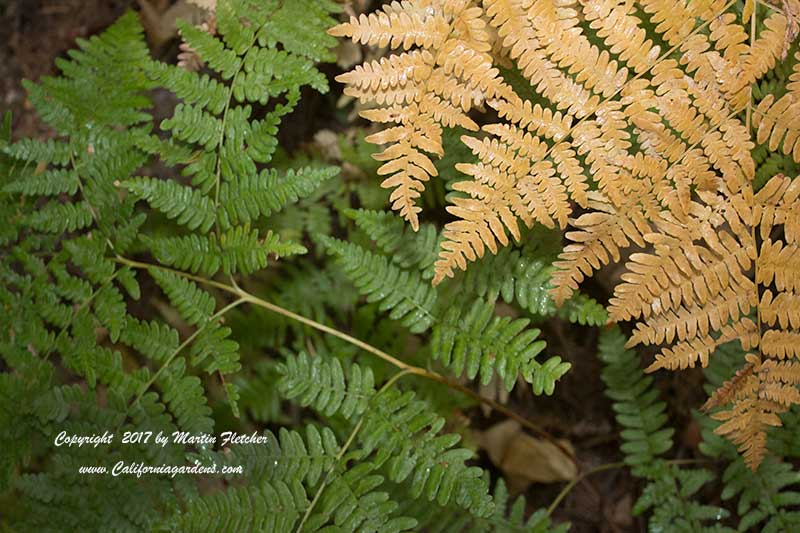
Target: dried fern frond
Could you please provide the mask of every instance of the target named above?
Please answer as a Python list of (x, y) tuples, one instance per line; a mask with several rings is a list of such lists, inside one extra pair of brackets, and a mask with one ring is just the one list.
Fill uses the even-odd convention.
[(800, 182), (777, 174), (754, 196), (742, 192), (726, 197), (715, 197), (710, 206), (692, 202), (690, 215), (680, 219), (666, 213), (657, 224), (658, 231), (647, 235), (646, 239), (655, 246), (653, 252), (634, 254), (609, 306), (611, 320), (641, 319), (628, 343), (629, 347), (638, 344), (665, 345), (647, 371), (665, 368), (673, 370), (707, 364), (710, 356), (721, 344), (737, 340), (749, 353), (747, 366), (710, 398), (705, 407), (728, 406), (712, 416), (725, 422), (716, 431), (737, 443), (750, 468), (755, 469), (764, 457), (767, 427), (780, 425), (779, 414), (800, 401), (800, 365), (791, 360), (780, 361), (797, 353), (796, 344), (800, 327), (800, 270), (797, 259), (799, 233), (796, 219), (800, 213)]
[(757, 127), (757, 140), (760, 144), (768, 141), (769, 151), (776, 151), (780, 149), (784, 154), (791, 155), (795, 162), (800, 162), (800, 51), (794, 55), (797, 61), (787, 87), (788, 93), (776, 100), (773, 94), (767, 95), (759, 104), (754, 115), (754, 121)]
[(398, 124), (367, 138), (369, 142), (388, 146), (374, 157), (384, 163), (377, 172), (386, 177), (381, 186), (392, 189), (390, 198), (392, 205), (416, 230), (419, 226), (418, 214), (422, 209), (415, 204), (428, 180), (438, 174), (429, 155), (442, 156), (442, 127), (458, 126), (477, 131), (477, 126), (468, 114), (471, 109), (482, 106), (489, 99), (509, 97), (514, 92), (500, 77), (489, 53), (492, 47), (491, 36), (482, 17), (482, 10), (468, 0), (408, 0), (389, 4), (378, 13), (356, 17), (330, 30), (330, 35), (350, 37), (354, 42), (408, 50), (400, 54), (367, 63), (336, 78), (347, 85), (344, 93), (376, 107), (362, 112), (362, 116), (374, 122)]

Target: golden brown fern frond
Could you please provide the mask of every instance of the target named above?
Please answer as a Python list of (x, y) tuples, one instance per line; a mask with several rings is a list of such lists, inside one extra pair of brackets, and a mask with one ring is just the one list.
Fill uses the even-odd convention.
[(785, 154), (791, 154), (795, 162), (800, 162), (800, 51), (794, 56), (798, 62), (795, 65), (787, 88), (788, 92), (776, 101), (774, 95), (768, 95), (759, 103), (754, 118), (757, 128), (757, 142), (762, 143), (768, 142), (769, 150), (774, 151), (779, 149)]
[[(662, 209), (688, 209), (691, 191), (716, 190), (720, 185), (719, 174), (730, 190), (739, 191), (756, 173), (749, 151), (753, 147), (746, 130), (725, 100), (726, 88), (720, 80), (718, 65), (735, 60), (744, 65), (750, 61), (741, 46), (741, 29), (728, 18), (722, 24), (717, 17), (726, 6), (719, 2), (697, 2), (683, 7), (683, 11), (716, 26), (712, 37), (687, 27), (686, 18), (677, 17), (665, 3), (649, 2), (646, 8), (662, 21), (657, 30), (670, 37), (666, 40), (684, 52), (680, 60), (659, 60), (660, 49), (646, 37), (632, 4), (613, 0), (581, 2), (582, 13), (618, 60), (611, 61), (588, 40), (578, 25), (579, 15), (572, 2), (486, 0), (487, 15), (521, 72), (542, 95), (553, 102), (556, 111), (530, 118), (512, 102), (490, 102), (505, 119), (532, 134), (552, 141), (536, 169), (548, 164), (559, 171), (550, 181), (556, 191), (565, 188), (573, 201), (586, 208), (586, 193), (592, 180), (612, 207), (651, 222)], [(613, 239), (597, 238), (588, 247), (581, 241), (567, 247), (559, 261), (552, 294), (559, 303), (568, 297), (582, 278), (620, 252)], [(448, 249), (437, 265), (436, 283), (463, 265)], [(540, 214), (547, 203), (536, 188), (543, 182), (538, 176), (528, 179), (516, 175), (515, 184), (530, 187), (529, 197), (536, 200)], [(621, 208), (621, 199), (641, 191), (639, 209)], [(681, 64), (690, 65), (700, 83), (687, 83)], [(507, 142), (492, 128), (484, 128), (501, 144)], [(643, 220), (630, 218), (624, 224), (635, 227), (643, 224)], [(632, 125), (638, 145), (633, 144), (628, 129)], [(774, 46), (763, 45), (763, 53), (772, 53)], [(587, 238), (582, 232), (572, 232), (572, 237)], [(564, 135), (563, 125), (574, 123)], [(634, 235), (624, 246), (637, 241)], [(603, 249), (606, 242), (616, 249)], [(727, 26), (739, 28), (737, 34)]]
[(477, 131), (477, 126), (468, 116), (469, 111), (489, 99), (506, 97), (513, 93), (500, 77), (489, 53), (492, 48), (491, 37), (481, 16), (483, 11), (469, 0), (405, 0), (386, 5), (380, 13), (357, 16), (329, 31), (332, 35), (349, 37), (356, 42), (412, 50), (363, 65), (336, 78), (347, 85), (345, 93), (369, 104), (377, 104), (378, 108), (362, 112), (362, 116), (376, 122), (398, 124), (368, 138), (370, 142), (389, 146), (374, 157), (386, 163), (379, 168), (378, 173), (387, 176), (381, 186), (392, 189), (390, 198), (392, 205), (416, 230), (419, 224), (418, 215), (421, 209), (416, 202), (430, 177), (436, 176), (437, 172), (428, 154), (442, 156), (442, 127), (458, 126)]
[(642, 317), (627, 345), (646, 344), (663, 346), (648, 371), (664, 368), (675, 370), (706, 363), (718, 345), (738, 340), (746, 350), (757, 350), (747, 356), (753, 372), (738, 375), (709, 400), (707, 406), (731, 404), (730, 408), (714, 417), (724, 422), (717, 431), (736, 442), (751, 467), (756, 468), (764, 453), (765, 433), (768, 426), (780, 425), (777, 415), (800, 401), (800, 369), (793, 360), (782, 364), (777, 361), (798, 355), (796, 342), (800, 337), (800, 266), (796, 254), (800, 239), (796, 219), (800, 211), (800, 182), (777, 174), (757, 194), (740, 193), (710, 198), (712, 206), (693, 204), (690, 216), (681, 220), (666, 212), (656, 227), (658, 231), (645, 237), (654, 245), (653, 252), (631, 255), (621, 284), (616, 287), (609, 311), (612, 321)]

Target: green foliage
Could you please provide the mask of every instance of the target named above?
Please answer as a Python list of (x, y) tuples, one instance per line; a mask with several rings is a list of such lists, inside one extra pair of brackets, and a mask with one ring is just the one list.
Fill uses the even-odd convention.
[(459, 376), (466, 372), (466, 378), (473, 379), (480, 373), (482, 385), (488, 384), (496, 371), (508, 391), (512, 390), (518, 376), (522, 375), (529, 382), (534, 383), (534, 394), (552, 394), (556, 380), (565, 374), (570, 368), (569, 363), (562, 363), (559, 357), (553, 358), (543, 365), (534, 359), (545, 347), (545, 341), (536, 341), (540, 331), (536, 329), (526, 329), (530, 320), (494, 316), (494, 305), (489, 302), (476, 301), (472, 307), (465, 311), (454, 306), (446, 311), (441, 321), (434, 327), (431, 352), (433, 358), (452, 370), (455, 375)]
[(204, 325), (210, 318), (215, 308), (216, 304), (212, 296), (207, 292), (201, 289), (192, 281), (166, 270), (152, 268), (148, 271), (169, 298), (172, 304), (189, 325)]
[(374, 241), (383, 253), (391, 257), (392, 261), (402, 268), (415, 268), (422, 271), (423, 279), (430, 279), (433, 275), (432, 267), (438, 256), (438, 250), (440, 242), (439, 235), (435, 227), (429, 224), (423, 224), (417, 232), (412, 231), (400, 218), (390, 212), (382, 211), (371, 211), (362, 209), (346, 211), (347, 216), (353, 219), (358, 227), (365, 232), (370, 239)]
[(371, 398), (375, 395), (374, 378), (371, 370), (352, 363), (347, 378), (339, 359), (318, 357), (312, 358), (304, 353), (295, 356), (288, 354), (284, 363), (277, 368), (282, 377), (278, 387), (282, 395), (288, 399), (294, 399), (302, 406), (311, 406), (317, 411), (326, 416), (332, 416), (337, 413), (348, 419), (362, 415), (366, 409)]
[[(290, 153), (280, 147), (279, 130), (306, 95), (327, 93), (327, 77), (316, 63), (335, 60), (334, 40), (325, 33), (340, 8), (330, 0), (219, 0), (214, 33), (180, 22), (180, 36), (204, 66), (196, 73), (150, 58), (137, 17), (131, 13), (57, 63), (63, 76), (26, 84), (32, 103), (56, 133), (55, 139), (11, 141), (7, 120), (0, 130), (0, 217), (12, 223), (0, 226), (0, 361), (0, 465), (0, 502), (11, 531), (520, 531), (566, 531), (542, 509), (527, 515), (524, 497), (511, 501), (502, 477), (493, 483), (450, 415), (454, 409), (471, 409), (474, 400), (443, 384), (451, 379), (470, 391), (496, 380), (510, 392), (521, 377), (536, 395), (549, 394), (577, 360), (548, 354), (542, 332), (552, 331), (553, 319), (581, 326), (603, 326), (608, 318), (602, 304), (579, 292), (558, 309), (549, 295), (552, 265), (562, 246), (560, 233), (535, 227), (495, 255), (489, 254), (435, 288), (429, 284), (442, 237), (435, 216), (417, 232), (383, 209), (385, 198), (371, 182), (378, 165), (365, 161), (363, 143), (338, 140), (342, 159), (360, 172), (343, 172), (316, 157)], [(790, 460), (798, 455), (796, 422), (771, 435), (770, 446), (787, 460), (768, 462), (756, 473), (747, 470), (732, 448), (711, 433), (715, 423), (697, 414), (705, 433), (701, 451), (720, 462), (707, 468), (684, 468), (671, 459), (674, 432), (653, 378), (644, 376), (618, 328), (601, 334), (602, 378), (621, 429), (619, 450), (643, 488), (634, 512), (647, 514), (651, 531), (723, 531), (738, 518), (739, 530), (790, 531), (799, 520), (798, 475)], [(265, 444), (191, 444), (54, 447), (55, 433), (102, 434), (105, 430), (200, 434), (234, 431), (264, 436)], [(243, 467), (243, 474), (110, 476), (77, 474), (82, 465), (112, 466), (120, 460), (127, 464)], [(452, 162), (474, 158), (457, 150), (458, 129), (445, 132), (446, 160), (437, 162), (444, 179), (422, 196), (428, 204), (441, 207), (455, 180)], [(757, 182), (776, 172), (797, 172), (796, 163), (756, 147)], [(166, 119), (155, 125), (149, 97), (153, 89), (169, 90), (179, 101)], [(710, 383), (729, 378), (724, 347), (708, 369)], [(755, 94), (774, 93), (788, 74), (775, 71)], [(715, 482), (728, 509), (700, 502)], [(505, 74), (515, 84), (523, 81), (511, 70)]]
[(505, 482), (501, 478), (497, 481), (493, 494), (495, 505), (494, 513), (486, 517), (474, 517), (453, 506), (437, 509), (422, 505), (415, 501), (410, 501), (401, 508), (404, 513), (417, 517), (420, 528), (433, 533), (458, 533), (465, 531), (480, 533), (496, 532), (543, 533), (563, 533), (569, 530), (569, 524), (553, 525), (549, 516), (544, 509), (538, 510), (525, 519), (526, 500), (521, 494), (511, 503)]
[(331, 167), (309, 168), (298, 170), (289, 170), (282, 178), (275, 170), (265, 171), (258, 175), (253, 175), (249, 178), (243, 178), (234, 183), (224, 183), (220, 191), (220, 200), (223, 204), (222, 225), (226, 227), (240, 223), (247, 223), (261, 216), (267, 216), (282, 209), (285, 205), (296, 202), (301, 198), (309, 195), (323, 182), (338, 173), (338, 169)]
[(184, 225), (190, 230), (198, 229), (205, 234), (215, 222), (215, 215), (212, 202), (198, 191), (171, 181), (143, 177), (129, 180), (120, 184), (137, 197), (146, 200), (151, 207), (165, 214), (168, 218), (175, 219), (178, 224)]
[[(569, 370), (570, 364), (555, 356), (540, 364), (535, 358), (545, 347), (545, 341), (537, 340), (540, 330), (529, 327), (530, 319), (495, 316), (493, 300), (462, 298), (460, 305), (447, 306), (447, 293), (431, 287), (420, 270), (428, 267), (435, 241), (423, 235), (403, 233), (397, 225), (398, 218), (387, 213), (363, 211), (349, 212), (359, 227), (371, 237), (384, 255), (375, 253), (360, 245), (322, 236), (319, 241), (337, 257), (337, 262), (368, 302), (377, 302), (381, 311), (390, 310), (389, 318), (398, 320), (413, 333), (421, 333), (432, 328), (430, 358), (447, 368), (456, 376), (464, 375), (471, 380), (480, 374), (482, 384), (487, 385), (496, 373), (510, 392), (520, 375), (531, 384), (535, 394), (552, 394), (556, 381)], [(423, 225), (421, 234), (430, 233)], [(405, 254), (399, 250), (414, 250)]]
[(359, 455), (368, 455), (375, 452), (374, 461), (378, 466), (385, 465), (389, 479), (397, 483), (409, 480), (411, 497), (423, 497), (444, 506), (452, 500), (461, 507), (478, 516), (485, 516), (491, 513), (494, 507), (480, 468), (467, 466), (464, 462), (474, 455), (471, 451), (455, 447), (461, 437), (456, 434), (437, 435), (445, 425), (445, 419), (433, 413), (427, 402), (416, 399), (412, 390), (403, 393), (395, 389), (389, 389), (381, 395), (364, 417), (362, 427), (358, 434), (360, 447)]
[(612, 401), (617, 421), (623, 429), (621, 433), (622, 443), (620, 447), (626, 464), (630, 465), (633, 474), (644, 479), (647, 483), (634, 507), (634, 514), (640, 514), (650, 509), (649, 529), (656, 531), (723, 531), (727, 529), (720, 526), (704, 525), (709, 521), (717, 521), (729, 514), (727, 510), (717, 506), (701, 504), (693, 499), (703, 485), (715, 478), (712, 472), (701, 469), (680, 468), (668, 462), (661, 456), (672, 447), (673, 428), (665, 426), (667, 422), (666, 404), (658, 399), (658, 390), (653, 387), (653, 377), (645, 376), (639, 368), (639, 359), (634, 351), (625, 349), (626, 338), (617, 328), (605, 330), (600, 338), (598, 352), (604, 366), (601, 376), (606, 386), (606, 394)]
[(548, 292), (551, 288), (550, 279), (553, 269), (552, 264), (560, 250), (560, 235), (545, 228), (537, 228), (527, 235), (520, 248), (504, 247), (496, 255), (487, 254), (457, 278), (460, 286), (480, 296), (495, 300), (500, 298), (507, 303), (515, 303), (528, 312), (535, 319), (539, 319), (557, 316), (572, 323), (594, 326), (603, 325), (607, 320), (607, 314), (604, 307), (593, 299), (579, 292), (570, 298), (561, 308), (557, 308)]
[(389, 317), (399, 321), (413, 332), (419, 333), (428, 329), (435, 319), (432, 313), (437, 296), (437, 292), (428, 282), (424, 281), (420, 273), (403, 269), (391, 263), (385, 256), (377, 255), (355, 244), (325, 237), (320, 240), (328, 251), (338, 258), (338, 263), (362, 294), (366, 296), (368, 302), (378, 302), (381, 310), (391, 310)]
[(154, 238), (143, 236), (142, 240), (149, 248), (160, 263), (194, 273), (211, 276), (220, 271), (228, 275), (237, 272), (249, 274), (265, 268), (271, 254), (275, 259), (292, 255), (306, 253), (306, 249), (301, 245), (288, 241), (281, 241), (279, 236), (268, 230), (262, 239), (257, 229), (250, 229), (246, 224), (221, 234), (218, 238), (216, 234), (204, 235), (191, 234), (184, 236)]
[(308, 498), (302, 486), (297, 483), (288, 484), (283, 480), (252, 487), (239, 487), (219, 492), (208, 498), (199, 499), (192, 502), (178, 526), (180, 531), (193, 532), (217, 531), (221, 532), (260, 531), (291, 532), (300, 518), (302, 509), (308, 505)]

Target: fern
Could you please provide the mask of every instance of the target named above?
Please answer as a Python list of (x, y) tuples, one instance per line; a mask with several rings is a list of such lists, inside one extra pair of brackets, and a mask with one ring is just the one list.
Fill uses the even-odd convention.
[(223, 225), (227, 226), (239, 223), (247, 223), (261, 216), (267, 216), (278, 211), (284, 206), (310, 194), (325, 180), (330, 178), (339, 172), (334, 168), (308, 168), (297, 171), (289, 170), (284, 177), (279, 177), (278, 173), (274, 171), (262, 173), (249, 179), (242, 179), (233, 185), (223, 184), (220, 193), (220, 201), (224, 204)]
[(441, 321), (434, 329), (432, 343), (432, 357), (453, 371), (458, 376), (465, 372), (468, 379), (474, 379), (480, 371), (482, 385), (488, 384), (496, 371), (508, 391), (512, 389), (518, 376), (522, 375), (528, 381), (534, 383), (534, 394), (545, 393), (552, 394), (556, 380), (570, 369), (569, 363), (561, 363), (560, 358), (555, 358), (542, 365), (534, 359), (545, 347), (544, 341), (535, 341), (540, 332), (535, 329), (525, 329), (529, 320), (494, 316), (494, 306), (487, 302), (476, 302), (466, 314), (454, 307), (447, 311)]
[(429, 328), (434, 319), (431, 313), (438, 294), (428, 284), (424, 282), (420, 273), (404, 270), (392, 264), (383, 256), (376, 255), (356, 245), (324, 237), (321, 241), (332, 254), (339, 257), (339, 263), (361, 293), (367, 296), (369, 302), (379, 302), (381, 310), (391, 309), (390, 317), (399, 321), (413, 332), (423, 332)]
[(536, 511), (525, 519), (526, 503), (524, 496), (520, 495), (511, 504), (509, 492), (504, 481), (500, 478), (496, 483), (493, 493), (493, 498), (495, 502), (495, 511), (490, 517), (475, 517), (464, 514), (461, 510), (453, 506), (448, 506), (444, 508), (434, 508), (420, 505), (416, 502), (411, 501), (404, 507), (404, 511), (417, 517), (423, 529), (434, 533), (455, 533), (467, 530), (479, 533), (493, 531), (497, 532), (562, 533), (569, 530), (569, 524), (553, 525), (545, 510), (541, 509)]
[[(394, 209), (418, 230), (421, 192), (438, 172), (430, 157), (444, 155), (444, 129), (458, 126), (471, 131), (460, 139), (475, 157), (454, 164), (465, 179), (452, 182), (447, 211), (456, 218), (446, 224), (432, 283), (438, 284), (474, 262), (522, 239), (522, 226), (566, 229), (567, 244), (553, 263), (549, 292), (556, 305), (564, 304), (585, 280), (605, 265), (622, 260), (628, 248), (653, 246), (655, 250), (631, 255), (608, 310), (612, 321), (642, 319), (631, 343), (677, 344), (663, 348), (651, 370), (705, 364), (719, 342), (708, 333), (715, 331), (726, 341), (740, 336), (749, 350), (777, 321), (776, 307), (788, 305), (793, 296), (772, 297), (771, 278), (749, 281), (751, 261), (761, 262), (757, 270), (768, 273), (779, 249), (794, 246), (794, 228), (776, 246), (769, 238), (772, 227), (782, 225), (784, 218), (761, 214), (795, 209), (795, 191), (778, 172), (800, 160), (798, 57), (785, 61), (797, 36), (796, 1), (783, 6), (746, 2), (741, 14), (733, 3), (645, 2), (641, 5), (602, 0), (574, 3), (440, 0), (410, 1), (341, 23), (329, 33), (365, 44), (389, 46), (395, 54), (369, 61), (338, 77), (347, 94), (372, 107), (360, 113), (371, 122), (396, 124), (370, 136), (370, 142), (389, 146), (376, 155)], [(734, 439), (755, 469), (764, 455), (765, 428), (779, 423), (778, 415), (798, 399), (795, 381), (759, 355), (750, 364), (767, 364), (760, 381), (774, 380), (718, 415), (729, 421), (719, 429)], [(588, 302), (576, 302), (561, 315), (591, 324), (602, 314)], [(480, 128), (472, 112), (486, 103), (499, 119)], [(754, 327), (740, 320), (752, 308), (769, 319)], [(775, 94), (758, 84), (765, 77), (789, 82), (775, 84)], [(760, 175), (752, 149), (763, 146)], [(787, 311), (782, 316), (781, 329), (789, 323)], [(739, 305), (727, 307), (736, 293)], [(784, 159), (763, 154), (780, 151)], [(739, 265), (725, 261), (738, 256)], [(752, 17), (749, 35), (745, 21)]]
[(438, 243), (438, 233), (433, 225), (423, 225), (418, 233), (409, 232), (401, 220), (389, 213), (385, 212), (363, 210), (351, 211), (345, 213), (354, 220), (357, 226), (365, 232), (370, 239), (376, 243), (383, 253), (389, 255), (395, 263), (402, 268), (417, 267), (423, 274), (423, 278), (428, 279), (432, 274), (431, 268), (436, 259), (436, 250)]
[(242, 487), (218, 493), (208, 498), (195, 500), (178, 526), (184, 531), (209, 531), (232, 532), (245, 530), (287, 532), (292, 530), (308, 500), (304, 490), (298, 483), (289, 484), (283, 481), (278, 481), (273, 484), (265, 484), (255, 487)]
[[(424, 282), (418, 269), (408, 270), (390, 262), (386, 256), (376, 254), (356, 244), (348, 243), (325, 237), (320, 241), (336, 254), (346, 274), (369, 302), (378, 302), (380, 310), (390, 310), (389, 318), (398, 320), (413, 333), (420, 333), (432, 327), (431, 348), (431, 359), (439, 362), (458, 376), (465, 374), (468, 379), (473, 379), (480, 373), (481, 381), (485, 386), (497, 372), (509, 392), (513, 387), (519, 375), (532, 385), (535, 394), (552, 394), (556, 381), (569, 370), (570, 364), (562, 361), (560, 357), (552, 357), (542, 364), (534, 359), (546, 347), (543, 341), (535, 341), (540, 330), (528, 329), (529, 319), (512, 320), (495, 316), (492, 302), (470, 299), (465, 301), (466, 313), (457, 305), (443, 311), (439, 291)], [(381, 236), (387, 217), (362, 214), (362, 220), (389, 250), (392, 246)]]
[(666, 404), (658, 399), (658, 390), (653, 387), (653, 379), (643, 374), (638, 368), (638, 358), (633, 351), (625, 350), (625, 338), (618, 328), (607, 330), (601, 335), (598, 353), (605, 366), (601, 375), (606, 387), (606, 394), (612, 399), (617, 421), (623, 428), (621, 435), (623, 442), (620, 447), (626, 464), (630, 465), (633, 474), (646, 480), (647, 484), (634, 507), (634, 513), (639, 514), (651, 509), (650, 529), (682, 531), (719, 530), (702, 525), (708, 520), (716, 521), (728, 515), (727, 511), (719, 507), (700, 504), (692, 499), (702, 486), (712, 480), (713, 476), (710, 472), (700, 469), (682, 469), (667, 463), (662, 457), (672, 446), (673, 429), (665, 426), (667, 421)]
[[(724, 459), (729, 462), (721, 475), (724, 486), (721, 496), (723, 500), (737, 499), (736, 512), (739, 517), (739, 530), (743, 531), (757, 527), (762, 531), (779, 531), (790, 530), (798, 518), (798, 512), (794, 509), (800, 501), (800, 492), (796, 489), (800, 479), (800, 474), (791, 464), (776, 460), (768, 460), (755, 472), (748, 468), (743, 458), (738, 455), (734, 446), (712, 431), (719, 425), (708, 416), (696, 413), (697, 418), (703, 429), (703, 441), (700, 445), (700, 450), (709, 457)], [(742, 349), (734, 343), (728, 343), (720, 348), (718, 355), (705, 371), (710, 386), (719, 386), (726, 380), (732, 377), (744, 356)]]
[(215, 215), (211, 201), (196, 190), (170, 181), (166, 181), (149, 178), (137, 178), (120, 184), (137, 197), (147, 200), (151, 207), (162, 212), (170, 219), (175, 219), (178, 224), (184, 225), (190, 230), (198, 229), (205, 234), (215, 222)]
[(357, 363), (351, 366), (347, 377), (338, 359), (311, 358), (302, 353), (295, 356), (287, 356), (286, 361), (278, 367), (278, 372), (282, 375), (278, 387), (282, 395), (288, 399), (296, 399), (301, 406), (311, 406), (317, 411), (327, 416), (332, 416), (337, 413), (348, 419), (358, 417), (364, 413), (371, 398), (375, 395), (374, 378), (370, 368), (362, 369)]
[(154, 268), (148, 272), (161, 287), (167, 295), (174, 306), (189, 325), (204, 325), (210, 318), (216, 306), (215, 302), (212, 296), (198, 287), (195, 283), (168, 271)]
[(467, 466), (464, 462), (472, 456), (472, 452), (462, 448), (454, 448), (460, 439), (459, 435), (449, 434), (436, 436), (444, 424), (444, 419), (432, 414), (426, 403), (415, 399), (413, 392), (402, 393), (390, 388), (365, 416), (363, 426), (358, 435), (362, 454), (374, 453), (376, 466), (386, 465), (389, 479), (395, 482), (411, 479), (411, 497), (423, 496), (442, 505), (452, 500), (480, 517), (492, 512), (493, 507), (486, 484), (481, 478), (481, 468)]
[[(477, 399), (506, 413), (500, 385), (510, 392), (521, 378), (535, 395), (553, 394), (556, 384), (579, 359), (546, 355), (544, 334), (564, 321), (585, 326), (637, 319), (629, 340), (614, 327), (601, 334), (602, 376), (621, 427), (620, 452), (644, 488), (633, 510), (647, 514), (651, 530), (726, 531), (738, 514), (740, 529), (790, 530), (797, 519), (797, 476), (791, 464), (797, 423), (796, 302), (797, 183), (784, 175), (797, 171), (795, 0), (778, 5), (745, 2), (741, 21), (731, 3), (690, 2), (403, 0), (332, 27), (340, 5), (330, 0), (198, 0), (200, 25), (180, 21), (178, 66), (151, 58), (136, 14), (127, 15), (56, 62), (62, 75), (23, 84), (54, 138), (12, 141), (8, 114), (0, 125), (0, 264), (0, 445), (0, 498), (5, 528), (16, 531), (462, 531), (563, 531), (546, 510), (529, 511), (523, 497), (511, 503), (503, 479), (481, 467), (465, 424)], [(708, 365), (712, 416), (697, 415), (705, 431), (701, 449), (726, 469), (714, 486), (715, 469), (678, 466), (665, 405), (629, 347), (637, 343), (659, 345), (653, 369)], [(365, 141), (385, 147), (367, 164), (361, 125), (307, 140), (306, 113), (339, 120), (321, 62), (346, 58), (335, 51), (336, 36), (398, 50), (338, 76), (363, 118), (390, 126), (371, 130)], [(585, 277), (624, 257), (626, 265), (607, 307), (579, 290)], [(228, 431), (257, 436), (259, 443), (145, 442), (143, 435), (219, 436)], [(110, 468), (117, 464), (211, 470), (205, 473), (83, 474), (85, 467)], [(69, 435), (115, 434), (108, 446), (58, 446), (53, 437), (62, 431)], [(380, 175), (397, 216), (385, 211), (371, 175)], [(590, 292), (603, 302), (606, 283), (595, 283)], [(157, 114), (149, 97), (166, 90)], [(514, 404), (532, 399), (525, 390), (515, 393)], [(743, 457), (720, 434), (738, 443)], [(730, 353), (730, 340), (745, 349)]]
[(208, 236), (193, 234), (181, 237), (167, 237), (157, 238), (143, 237), (143, 241), (151, 250), (154, 256), (163, 264), (195, 273), (211, 276), (220, 271), (228, 275), (238, 272), (245, 274), (253, 273), (266, 267), (271, 254), (274, 258), (284, 257), (307, 252), (304, 247), (290, 241), (281, 241), (280, 237), (268, 231), (262, 239), (257, 229), (251, 229), (245, 225), (222, 234), (218, 239), (214, 233)]

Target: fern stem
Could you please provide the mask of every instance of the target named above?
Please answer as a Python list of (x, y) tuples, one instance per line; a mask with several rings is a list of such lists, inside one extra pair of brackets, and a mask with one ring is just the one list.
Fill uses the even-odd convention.
[[(221, 176), (222, 152), (225, 139), (226, 125), (235, 87), (244, 66), (244, 58), (250, 50), (258, 41), (258, 36), (260, 32), (269, 22), (269, 20), (253, 33), (253, 39), (248, 46), (239, 59), (239, 65), (228, 89), (227, 99), (221, 121), (221, 128), (217, 148), (217, 160), (215, 176), (215, 193), (214, 197), (215, 219), (214, 223), (217, 235), (220, 233), (219, 222), (219, 203)], [(273, 11), (271, 15), (283, 8), (283, 0), (281, 0)]]
[(244, 299), (237, 299), (220, 310), (209, 318), (207, 322), (193, 332), (189, 337), (175, 349), (148, 382), (142, 386), (140, 391), (130, 407), (134, 406), (140, 401), (142, 397), (153, 384), (164, 370), (181, 351), (187, 346), (209, 325), (213, 323), (219, 318), (232, 309), (244, 302)]
[[(621, 461), (619, 462), (609, 463), (603, 464), (583, 472), (567, 483), (547, 509), (547, 515), (550, 517), (558, 506), (577, 484), (583, 481), (588, 477), (594, 474), (610, 470), (628, 467), (627, 463)], [(665, 464), (672, 465), (697, 464), (709, 463), (710, 461), (706, 459), (677, 459), (664, 461)]]
[(561, 502), (571, 491), (575, 486), (589, 476), (594, 474), (613, 469), (624, 468), (627, 464), (623, 462), (614, 462), (601, 465), (586, 471), (577, 476), (572, 480), (562, 489), (554, 500), (547, 509), (547, 515), (550, 517)]
[(116, 262), (140, 269), (146, 269), (155, 268), (169, 271), (175, 274), (205, 285), (214, 287), (237, 296), (244, 301), (294, 320), (322, 332), (341, 339), (378, 357), (398, 368), (409, 373), (443, 384), (489, 406), (494, 410), (513, 419), (537, 435), (550, 442), (566, 455), (574, 464), (579, 465), (575, 454), (549, 433), (531, 421), (496, 401), (485, 397), (463, 385), (436, 372), (408, 364), (369, 344), (334, 328), (325, 325), (255, 296), (240, 288), (190, 274), (164, 266), (140, 262), (117, 256)]

